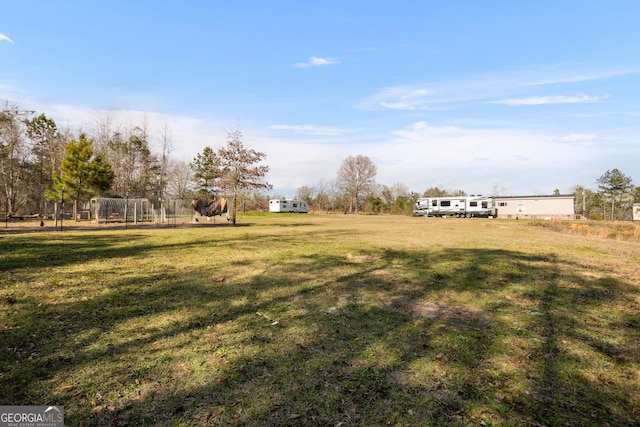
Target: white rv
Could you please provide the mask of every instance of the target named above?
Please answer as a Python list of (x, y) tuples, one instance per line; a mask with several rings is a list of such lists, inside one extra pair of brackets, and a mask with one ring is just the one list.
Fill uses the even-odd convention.
[(493, 216), (493, 201), (491, 197), (475, 196), (457, 196), (455, 197), (433, 197), (419, 198), (416, 203), (416, 208), (413, 212), (413, 216), (443, 217), (445, 216), (466, 217), (489, 217)]
[(298, 200), (286, 199), (271, 199), (269, 202), (269, 212), (276, 212), (280, 213), (285, 212), (308, 213), (308, 206), (306, 202)]

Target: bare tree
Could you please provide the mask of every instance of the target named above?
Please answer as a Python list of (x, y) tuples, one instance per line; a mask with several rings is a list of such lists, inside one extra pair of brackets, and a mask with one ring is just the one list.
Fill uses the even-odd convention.
[(437, 186), (426, 189), (422, 197), (448, 197), (465, 196), (468, 194), (462, 190), (455, 190), (440, 188)]
[(112, 132), (109, 138), (106, 159), (112, 165), (116, 177), (113, 186), (113, 192), (120, 196), (133, 195), (153, 198), (153, 191), (160, 164), (157, 158), (151, 151), (146, 124), (129, 128), (120, 128)]
[(166, 121), (160, 131), (160, 135), (161, 155), (159, 169), (159, 179), (158, 198), (161, 202), (164, 199), (165, 195), (164, 196), (167, 178), (169, 159), (169, 154), (173, 149), (172, 134)]
[(496, 184), (492, 186), (492, 188), (491, 195), (495, 197), (504, 196), (506, 196), (508, 193), (507, 189), (497, 184)]
[(315, 190), (312, 186), (304, 186), (297, 188), (296, 199), (306, 202), (310, 207), (312, 205), (315, 194)]
[(269, 202), (269, 197), (258, 190), (250, 190), (242, 192), (241, 203), (242, 211), (245, 212), (257, 211), (260, 212), (268, 210)]
[(339, 188), (335, 179), (330, 179), (326, 184), (326, 190), (328, 195), (328, 199), (330, 206), (331, 211), (335, 211), (339, 203), (341, 197)]
[(329, 210), (333, 208), (332, 203), (331, 184), (327, 181), (320, 179), (314, 187), (315, 191), (315, 196), (314, 203), (317, 208), (321, 210)]
[(14, 105), (10, 105), (7, 103), (2, 111), (0, 111), (0, 181), (3, 188), (6, 204), (5, 209), (10, 214), (16, 211), (18, 198), (21, 193), (20, 188), (24, 170), (23, 167), (28, 155), (28, 149), (25, 136), (26, 128), (25, 123), (32, 112), (24, 110)]
[(359, 205), (364, 196), (373, 194), (375, 187), (375, 178), (377, 174), (377, 168), (368, 156), (360, 155), (354, 156), (348, 156), (343, 162), (338, 170), (337, 179), (337, 186), (350, 198), (349, 207), (349, 212), (353, 211), (355, 201), (355, 213), (359, 213)]
[(100, 111), (95, 113), (94, 114), (94, 126), (91, 132), (92, 137), (97, 151), (106, 153), (109, 161), (114, 160), (109, 157), (109, 147), (112, 136), (115, 133), (113, 123), (113, 116), (109, 113)]
[(29, 159), (27, 164), (25, 164), (29, 185), (30, 200), (32, 200), (32, 208), (44, 213), (46, 212), (46, 200), (44, 196), (44, 191), (52, 189), (52, 179), (53, 173), (58, 171), (65, 154), (65, 140), (60, 133), (54, 120), (47, 117), (44, 113), (30, 120), (26, 120), (26, 132), (31, 142)]
[(599, 199), (602, 199), (593, 190), (580, 185), (577, 185), (571, 190), (575, 197), (574, 202), (574, 212), (579, 213), (585, 218), (592, 219), (603, 219), (602, 212), (603, 211), (602, 206), (598, 206)]
[(186, 199), (192, 197), (193, 190), (192, 186), (193, 178), (193, 171), (188, 162), (183, 160), (170, 160), (168, 162), (167, 171), (166, 192), (164, 197), (170, 196), (177, 199)]

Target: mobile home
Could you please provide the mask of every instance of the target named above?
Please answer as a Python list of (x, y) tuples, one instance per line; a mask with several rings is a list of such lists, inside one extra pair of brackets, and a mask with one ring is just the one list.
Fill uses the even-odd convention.
[(574, 204), (575, 195), (571, 194), (563, 195), (548, 195), (526, 196), (498, 196), (494, 197), (494, 201), (497, 218), (518, 219), (575, 219)]
[(306, 202), (298, 200), (288, 199), (271, 199), (269, 202), (269, 212), (275, 212), (280, 213), (285, 212), (308, 213), (308, 206)]

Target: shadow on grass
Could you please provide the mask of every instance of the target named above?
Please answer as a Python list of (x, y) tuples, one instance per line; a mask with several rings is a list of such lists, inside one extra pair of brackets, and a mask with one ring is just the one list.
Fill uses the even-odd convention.
[[(74, 425), (341, 425), (466, 425), (470, 424), (521, 425), (631, 425), (639, 419), (637, 367), (640, 338), (632, 302), (638, 298), (637, 286), (606, 276), (594, 277), (581, 274), (559, 256), (487, 249), (446, 249), (431, 252), (375, 249), (344, 254), (316, 252), (290, 259), (240, 281), (217, 284), (215, 267), (187, 275), (164, 270), (140, 280), (115, 278), (109, 290), (73, 302), (53, 301), (34, 295), (2, 306), (0, 404), (64, 404), (67, 421)], [(76, 236), (64, 241), (73, 255), (55, 258), (56, 246), (37, 241), (2, 267), (6, 272), (26, 268), (29, 253), (41, 253), (43, 266), (60, 266), (93, 258), (139, 256), (166, 246), (143, 243), (120, 247), (107, 236), (92, 236), (90, 243)], [(232, 251), (246, 240), (239, 236), (231, 241), (215, 241), (219, 246)], [(278, 234), (260, 236), (252, 245), (277, 244)], [(202, 240), (176, 244), (188, 251), (201, 247)]]
[[(188, 241), (175, 242), (170, 239), (164, 240), (160, 237), (151, 243), (149, 239), (150, 234), (134, 230), (113, 233), (91, 232), (50, 234), (23, 234), (13, 237), (8, 241), (0, 241), (0, 273), (16, 273), (22, 271), (31, 271), (35, 268), (49, 268), (76, 264), (98, 259), (111, 259), (115, 260), (132, 257), (144, 258), (146, 254), (174, 249), (197, 252), (207, 250), (242, 249), (253, 242), (254, 246), (261, 246), (282, 243), (282, 235), (275, 233), (261, 234), (258, 238), (253, 234), (247, 233), (230, 237), (224, 234), (216, 234), (212, 227), (202, 227), (208, 232), (197, 237), (190, 236)], [(349, 230), (343, 231), (323, 232), (322, 237), (336, 239), (349, 235)], [(310, 239), (314, 236), (314, 232), (309, 232)], [(237, 231), (243, 227), (231, 227)], [(160, 234), (167, 230), (159, 230)], [(0, 290), (4, 283), (0, 282)]]

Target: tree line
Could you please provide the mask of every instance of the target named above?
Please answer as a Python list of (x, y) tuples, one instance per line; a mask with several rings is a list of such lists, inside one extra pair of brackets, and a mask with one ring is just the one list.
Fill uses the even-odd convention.
[(152, 137), (145, 122), (127, 127), (114, 125), (113, 120), (107, 115), (97, 117), (93, 127), (84, 129), (73, 129), (59, 126), (54, 120), (43, 113), (38, 114), (7, 102), (0, 112), (0, 184), (3, 190), (0, 205), (7, 214), (39, 214), (50, 215), (53, 211), (54, 204), (69, 201), (75, 212), (79, 203), (86, 202), (92, 197), (145, 197), (155, 204), (168, 197), (187, 198), (192, 191), (192, 174), (189, 162), (171, 159), (172, 141), (170, 129), (166, 124)]
[[(466, 191), (440, 188), (436, 186), (430, 187), (421, 193), (411, 192), (406, 185), (399, 183), (390, 186), (377, 184), (375, 180), (376, 168), (372, 161), (366, 156), (348, 156), (338, 170), (336, 180), (321, 180), (314, 186), (303, 186), (298, 189), (296, 198), (306, 202), (313, 208), (323, 211), (342, 210), (346, 213), (363, 211), (369, 213), (411, 214), (418, 197), (448, 197), (467, 196)], [(608, 170), (595, 180), (596, 189), (591, 189), (580, 184), (573, 187), (575, 213), (586, 219), (630, 220), (632, 216), (632, 207), (634, 203), (640, 203), (640, 186), (635, 186), (631, 177), (626, 175), (618, 169)], [(490, 196), (504, 196), (505, 191), (502, 187), (494, 186)], [(555, 189), (554, 194), (559, 195), (559, 190)]]
[[(281, 196), (265, 194), (273, 188), (265, 179), (270, 167), (262, 164), (267, 155), (245, 146), (240, 129), (228, 132), (226, 145), (215, 149), (206, 146), (191, 162), (171, 158), (173, 143), (170, 127), (166, 124), (152, 132), (145, 123), (128, 126), (115, 125), (109, 115), (97, 116), (93, 127), (75, 130), (58, 126), (53, 119), (7, 102), (0, 112), (0, 182), (3, 192), (1, 204), (7, 214), (52, 214), (55, 204), (70, 200), (75, 218), (79, 203), (86, 203), (92, 197), (146, 197), (155, 207), (168, 199), (228, 198), (234, 224), (237, 211), (267, 211), (269, 199)], [(315, 184), (298, 187), (295, 198), (306, 202), (313, 211), (345, 213), (392, 214), (411, 214), (418, 197), (465, 196), (467, 192), (430, 187), (421, 193), (412, 191), (403, 183), (388, 185), (376, 183), (377, 167), (369, 157), (360, 154), (347, 157), (338, 167), (334, 178), (320, 180)], [(640, 203), (640, 188), (634, 185), (631, 178), (617, 169), (611, 169), (595, 180), (595, 190), (579, 184), (574, 187), (576, 213), (591, 219), (630, 219), (632, 203)], [(491, 195), (504, 195), (504, 189), (495, 186)]]
[[(0, 205), (5, 214), (39, 214), (50, 216), (64, 201), (65, 210), (76, 218), (81, 205), (93, 197), (147, 198), (154, 207), (169, 199), (229, 198), (234, 223), (236, 209), (243, 211), (268, 211), (269, 199), (280, 196), (265, 194), (273, 187), (264, 180), (270, 168), (261, 164), (266, 154), (245, 147), (241, 130), (227, 132), (226, 146), (216, 148), (206, 147), (190, 162), (171, 158), (173, 140), (168, 124), (153, 132), (145, 122), (128, 126), (116, 125), (108, 114), (97, 116), (93, 125), (78, 129), (61, 127), (51, 118), (6, 102), (0, 113), (0, 182), (3, 192)], [(348, 156), (339, 168), (336, 179), (318, 182), (315, 186), (299, 187), (296, 197), (308, 202), (314, 209), (333, 212), (410, 213), (418, 196), (401, 183), (390, 186), (375, 183), (377, 168), (367, 156)]]
[[(0, 182), (3, 192), (0, 204), (7, 216), (36, 214), (48, 216), (63, 208), (77, 220), (80, 207), (94, 197), (125, 198), (146, 198), (155, 208), (169, 200), (190, 200), (195, 198), (222, 197), (230, 198), (231, 219), (235, 225), (237, 205), (244, 210), (257, 210), (268, 206), (268, 197), (260, 192), (272, 188), (264, 179), (269, 170), (268, 166), (259, 164), (266, 156), (245, 146), (239, 130), (228, 132), (226, 146), (213, 150), (208, 147), (192, 162), (172, 159), (173, 144), (171, 132), (166, 124), (153, 135), (145, 123), (126, 127), (114, 125), (110, 115), (98, 116), (93, 127), (85, 129), (60, 128), (53, 119), (7, 102), (0, 112)], [(201, 175), (206, 167), (206, 176)]]

